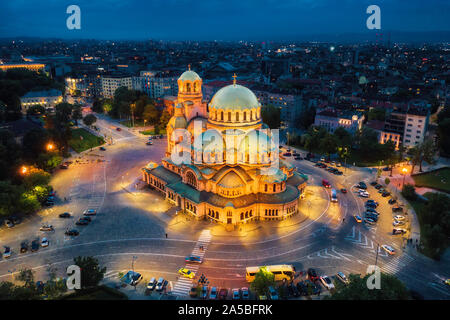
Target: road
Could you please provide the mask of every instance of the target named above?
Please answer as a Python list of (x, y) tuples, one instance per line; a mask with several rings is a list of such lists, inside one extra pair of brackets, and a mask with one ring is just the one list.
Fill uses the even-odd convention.
[[(377, 263), (382, 271), (394, 274), (413, 289), (430, 299), (450, 299), (450, 292), (441, 282), (450, 268), (444, 263), (434, 262), (422, 255), (403, 252), (401, 236), (392, 236), (392, 207), (369, 185), (373, 177), (367, 169), (348, 169), (344, 176), (336, 176), (314, 166), (312, 162), (288, 160), (309, 177), (308, 195), (302, 203), (300, 216), (290, 221), (252, 223), (245, 228), (255, 230), (242, 235), (237, 232), (228, 234), (205, 221), (196, 222), (182, 215), (175, 215), (176, 210), (158, 194), (149, 190), (136, 190), (134, 186), (140, 175), (140, 169), (150, 161), (160, 162), (165, 150), (166, 140), (155, 139), (153, 146), (147, 146), (145, 137), (138, 136), (121, 125), (102, 117), (96, 124), (100, 133), (113, 137), (113, 145), (106, 145), (106, 151), (95, 150), (83, 154), (66, 170), (58, 170), (51, 182), (57, 192), (56, 206), (43, 211), (11, 229), (0, 228), (0, 242), (13, 248), (12, 258), (0, 260), (0, 280), (8, 280), (24, 266), (36, 270), (36, 278), (45, 279), (49, 263), (57, 268), (60, 276), (76, 256), (96, 256), (107, 269), (106, 281), (116, 280), (117, 274), (131, 269), (132, 257), (137, 256), (133, 269), (143, 274), (144, 280), (136, 290), (138, 297), (143, 298), (145, 281), (152, 277), (164, 276), (180, 294), (188, 292), (191, 282), (178, 278), (177, 270), (185, 265), (184, 256), (198, 252), (199, 243), (204, 245), (204, 262), (200, 265), (187, 265), (199, 275), (204, 273), (212, 285), (229, 288), (247, 286), (244, 275), (246, 266), (284, 263), (293, 264), (298, 271), (313, 267), (321, 274), (335, 275), (339, 271), (365, 274), (368, 266), (375, 264), (377, 244), (390, 244), (398, 252), (394, 257), (379, 249)], [(354, 220), (352, 216), (363, 211), (364, 202), (351, 187), (359, 181), (366, 181), (371, 198), (379, 202), (380, 219), (376, 227), (368, 228)], [(50, 240), (50, 246), (33, 253), (18, 254), (21, 241), (41, 238), (45, 235)], [(348, 194), (339, 194), (339, 203), (330, 203), (328, 190), (321, 186), (322, 179), (327, 179), (334, 188), (347, 188)], [(75, 226), (75, 222), (85, 209), (96, 209), (98, 213), (89, 226)], [(39, 226), (44, 223), (53, 224), (56, 232), (44, 233), (39, 231)], [(81, 233), (76, 237), (65, 237), (64, 231), (76, 227)], [(75, 216), (69, 219), (60, 219), (58, 213), (69, 211)]]

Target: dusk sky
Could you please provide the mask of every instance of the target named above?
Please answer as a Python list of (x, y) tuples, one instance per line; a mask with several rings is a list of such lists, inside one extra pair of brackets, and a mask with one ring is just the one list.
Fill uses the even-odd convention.
[[(375, 4), (381, 7), (381, 31), (450, 31), (450, 0), (401, 0), (395, 1), (337, 0), (150, 0), (146, 1), (130, 0), (84, 0), (80, 1), (50, 0), (1, 0), (0, 5), (0, 37), (36, 36), (42, 37), (116, 39), (211, 40), (276, 40), (291, 39), (317, 34), (357, 33), (366, 32), (367, 6)], [(81, 7), (81, 30), (67, 30), (66, 25), (66, 8), (73, 3)]]

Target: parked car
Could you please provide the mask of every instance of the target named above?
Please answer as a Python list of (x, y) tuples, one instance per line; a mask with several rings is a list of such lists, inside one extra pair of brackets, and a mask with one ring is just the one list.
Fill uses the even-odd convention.
[(87, 216), (84, 216), (80, 218), (80, 220), (84, 220), (88, 222), (91, 222), (92, 221), (91, 217)]
[(9, 248), (11, 247), (5, 246), (5, 249), (3, 255), (4, 258), (10, 258), (10, 257), (12, 253), (11, 249)]
[(195, 277), (195, 273), (190, 270), (186, 268), (182, 268), (178, 270), (178, 274), (182, 275), (182, 276), (187, 278), (192, 279)]
[(291, 284), (287, 286), (288, 292), (290, 296), (292, 296), (296, 297), (300, 296), (300, 293), (296, 286), (292, 284)]
[(199, 256), (193, 255), (189, 255), (191, 256), (186, 256), (185, 259), (186, 262), (189, 262), (202, 263), (202, 258)]
[(59, 217), (62, 218), (70, 218), (71, 216), (71, 214), (69, 212), (66, 212), (59, 214)]
[(47, 247), (49, 246), (49, 242), (47, 238), (45, 237), (43, 238), (42, 238), (41, 242), (41, 246), (43, 247)]
[(378, 216), (379, 216), (379, 212), (375, 210), (375, 209), (371, 207), (367, 207), (366, 210), (366, 212), (369, 212), (377, 215)]
[(219, 292), (218, 298), (220, 299), (218, 300), (226, 300), (226, 299), (228, 295), (228, 289), (224, 288), (221, 288)]
[(348, 279), (343, 272), (339, 272), (336, 274), (336, 278), (338, 279), (343, 283), (347, 285), (348, 283), (349, 285), (349, 281)]
[(118, 131), (119, 131), (123, 130), (119, 127), (116, 127), (117, 132)]
[(398, 221), (403, 221), (407, 218), (406, 217), (401, 215), (398, 215), (394, 216), (394, 219)]
[(343, 194), (347, 193), (347, 189), (346, 188), (342, 188), (340, 189), (341, 193), (345, 193)]
[(379, 221), (378, 220), (378, 216), (372, 213), (368, 212), (365, 213), (365, 218), (368, 219), (370, 219), (374, 221), (375, 222)]
[(20, 252), (20, 253), (24, 253), (28, 251), (28, 242), (25, 241), (21, 243)]
[(274, 286), (269, 286), (268, 289), (268, 294), (270, 298), (270, 300), (279, 300), (278, 293), (273, 287)]
[(388, 203), (391, 205), (396, 203), (397, 202), (396, 199), (390, 198), (392, 199), (389, 199)]
[(392, 234), (395, 235), (402, 234), (406, 234), (407, 232), (407, 230), (403, 228), (394, 228)]
[(34, 252), (38, 250), (39, 248), (39, 241), (37, 240), (33, 240), (31, 244), (31, 251)]
[(311, 268), (310, 267), (307, 271), (307, 275), (308, 279), (312, 281), (313, 282), (317, 281), (318, 279), (319, 281), (319, 277), (316, 272), (315, 269)]
[(380, 184), (378, 184), (376, 185), (375, 186), (376, 189), (381, 189), (382, 187), (382, 185)]
[(372, 186), (376, 186), (378, 183), (375, 181), (373, 181), (369, 184)]
[(242, 299), (245, 300), (249, 300), (249, 291), (248, 287), (242, 287), (241, 289), (242, 295)]
[(40, 227), (40, 231), (54, 231), (54, 229), (52, 225), (43, 225)]
[(368, 192), (366, 191), (359, 191), (359, 196), (361, 197), (368, 198), (370, 196)]
[(390, 196), (390, 192), (386, 191), (385, 190), (382, 194), (382, 197), (386, 197)]
[(146, 145), (153, 145), (153, 142), (150, 140), (146, 142)]
[(392, 207), (392, 212), (402, 212), (403, 211), (403, 207), (397, 206), (396, 207)]
[(9, 219), (6, 219), (5, 221), (5, 225), (9, 228), (10, 228), (14, 227), (14, 223)]
[(156, 287), (155, 286), (156, 291), (161, 291), (163, 290), (166, 283), (164, 278), (162, 277), (160, 277), (157, 282)]
[(78, 236), (79, 234), (79, 232), (75, 229), (70, 229), (72, 230), (67, 230), (65, 233), (65, 235), (70, 236)]
[(155, 278), (153, 276), (147, 284), (147, 289), (151, 291), (153, 291), (155, 289), (157, 282)]
[(356, 186), (360, 188), (361, 189), (365, 189), (363, 190), (367, 189), (367, 185), (363, 182), (362, 181)]
[(384, 250), (390, 255), (394, 255), (395, 253), (395, 249), (388, 245), (383, 244), (383, 245), (380, 247)]
[(96, 215), (97, 211), (94, 209), (88, 209), (84, 211), (83, 214), (83, 215), (87, 216)]
[(102, 146), (99, 148), (99, 150), (104, 151), (106, 151), (106, 148)]
[(232, 299), (235, 300), (239, 300), (241, 298), (240, 295), (240, 290), (239, 288), (235, 288), (233, 289), (232, 290)]
[(62, 169), (68, 169), (69, 167), (70, 166), (66, 163), (61, 163), (63, 164), (60, 164), (59, 168)]
[(372, 199), (368, 199), (366, 202), (366, 206), (369, 205), (373, 206), (378, 207), (379, 203)]
[(372, 220), (374, 219), (369, 218), (365, 218), (364, 221), (366, 224), (372, 225), (376, 224), (376, 221)]
[(394, 220), (393, 225), (395, 227), (400, 226), (405, 224), (405, 221), (400, 221)]
[(201, 299), (206, 299), (208, 294), (208, 288), (207, 286), (203, 286), (201, 292)]
[(85, 226), (89, 224), (90, 223), (86, 220), (80, 218), (75, 224), (81, 226)]
[(308, 294), (308, 289), (305, 283), (306, 282), (301, 281), (299, 283), (298, 281), (296, 288), (297, 286), (297, 290), (298, 290), (300, 295), (303, 296), (309, 295)]
[(217, 287), (212, 287), (210, 291), (209, 298), (209, 299), (213, 300), (217, 299)]
[(334, 289), (334, 285), (331, 280), (328, 276), (324, 275), (325, 276), (321, 276), (320, 279), (321, 283), (329, 290)]
[(21, 218), (15, 216), (11, 216), (10, 219), (13, 223), (15, 225), (20, 224), (22, 220), (21, 219)]
[(193, 288), (192, 286), (189, 292), (189, 296), (193, 298), (197, 297), (198, 293), (197, 290), (197, 286), (193, 286)]

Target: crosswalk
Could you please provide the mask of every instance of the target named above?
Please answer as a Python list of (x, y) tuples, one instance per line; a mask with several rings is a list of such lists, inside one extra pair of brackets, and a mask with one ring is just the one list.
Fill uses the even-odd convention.
[[(199, 256), (203, 260), (207, 247), (210, 242), (212, 237), (210, 231), (211, 230), (203, 230), (200, 235), (199, 239), (198, 239), (192, 252), (192, 255)], [(173, 287), (172, 294), (179, 296), (184, 296), (188, 295), (193, 283), (193, 279), (189, 279), (181, 276), (179, 278)], [(198, 270), (200, 264), (188, 263), (184, 266), (193, 272), (197, 275)], [(199, 249), (202, 247), (204, 249)]]
[(374, 242), (359, 230), (357, 232), (355, 226), (353, 226), (351, 231), (344, 239), (353, 243), (363, 248), (366, 248), (370, 250), (374, 249)]
[(327, 259), (335, 259), (339, 260), (352, 261), (352, 255), (339, 251), (333, 246), (329, 248), (322, 249), (307, 256), (307, 258), (311, 260), (314, 259), (318, 258)]
[(387, 273), (394, 274), (398, 273), (398, 272), (404, 268), (414, 260), (414, 258), (405, 253), (400, 256), (401, 257), (395, 258), (394, 258), (389, 262), (383, 265), (381, 268), (382, 271)]

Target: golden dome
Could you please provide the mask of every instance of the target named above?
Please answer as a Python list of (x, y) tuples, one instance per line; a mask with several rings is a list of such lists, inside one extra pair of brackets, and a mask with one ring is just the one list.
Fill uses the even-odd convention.
[(213, 97), (210, 103), (210, 109), (225, 110), (236, 111), (241, 110), (258, 108), (260, 105), (255, 95), (252, 91), (245, 87), (237, 84), (233, 84), (225, 87), (219, 90)]
[(197, 80), (201, 80), (200, 76), (195, 72), (191, 70), (187, 70), (189, 71), (186, 71), (180, 76), (178, 80), (185, 81), (191, 81), (193, 82)]

